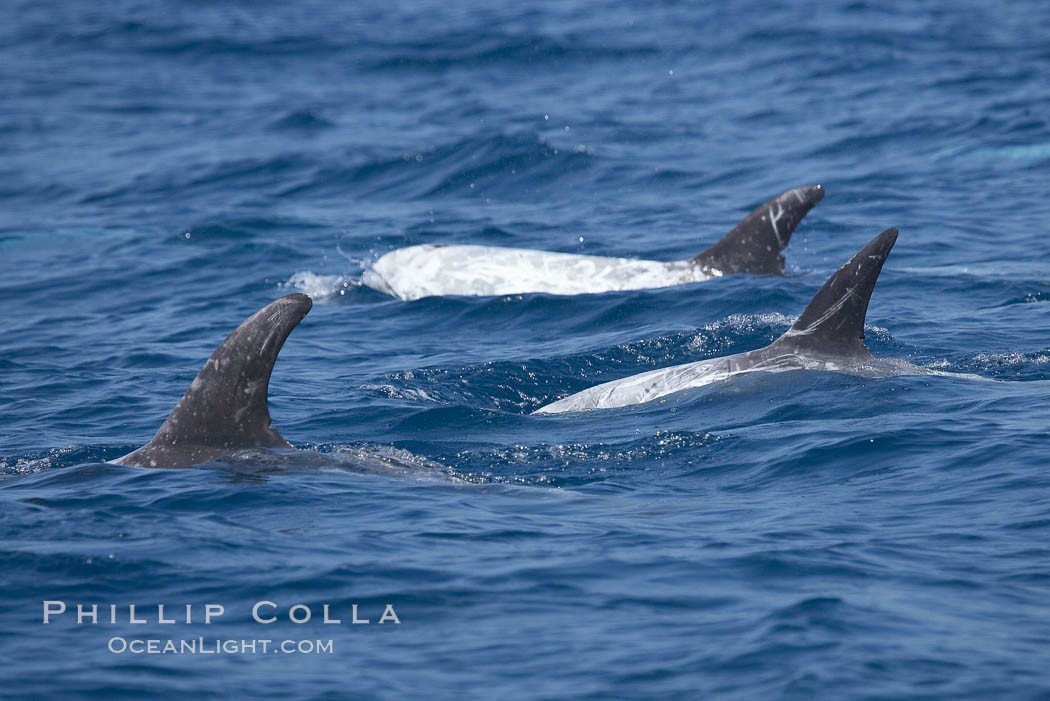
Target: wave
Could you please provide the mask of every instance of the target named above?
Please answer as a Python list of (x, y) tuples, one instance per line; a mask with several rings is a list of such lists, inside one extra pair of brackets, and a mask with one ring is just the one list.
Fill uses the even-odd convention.
[(583, 145), (565, 148), (549, 144), (546, 139), (535, 134), (517, 133), (478, 136), (426, 149), (385, 156), (350, 165), (330, 160), (290, 187), (283, 188), (276, 194), (280, 197), (303, 197), (348, 196), (418, 200), (441, 197), (518, 196), (521, 190), (544, 191), (557, 186), (558, 181), (590, 166), (594, 155)]

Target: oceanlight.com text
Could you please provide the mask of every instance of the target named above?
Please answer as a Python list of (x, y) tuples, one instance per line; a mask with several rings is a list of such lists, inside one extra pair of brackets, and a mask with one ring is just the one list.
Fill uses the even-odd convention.
[(110, 639), (107, 646), (109, 652), (115, 654), (131, 654), (222, 655), (291, 654), (334, 654), (334, 645), (332, 640), (284, 640), (276, 641), (269, 639), (211, 639), (202, 637), (186, 639), (154, 639), (126, 638), (117, 636)]

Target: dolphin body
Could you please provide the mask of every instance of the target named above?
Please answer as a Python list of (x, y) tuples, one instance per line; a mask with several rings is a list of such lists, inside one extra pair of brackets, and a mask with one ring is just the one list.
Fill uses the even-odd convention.
[(569, 295), (673, 286), (739, 273), (782, 276), (784, 269), (783, 252), (800, 220), (824, 197), (824, 187), (817, 185), (792, 189), (763, 203), (713, 246), (691, 259), (671, 262), (606, 257), (478, 245), (418, 245), (396, 250), (384, 255), (363, 273), (362, 282), (369, 287), (407, 301), (430, 296), (456, 295), (483, 296), (540, 292), (561, 295)]
[(248, 448), (293, 448), (272, 426), (268, 406), (268, 383), (278, 354), (289, 334), (311, 309), (312, 301), (306, 294), (292, 294), (275, 300), (251, 316), (233, 331), (211, 355), (184, 395), (148, 444), (112, 462), (123, 465), (152, 468), (172, 468), (185, 467)]
[(863, 329), (869, 300), (883, 265), (897, 238), (898, 229), (892, 228), (880, 233), (828, 279), (793, 326), (772, 344), (758, 350), (655, 370), (597, 385), (544, 406), (532, 413), (547, 414), (621, 407), (648, 402), (682, 390), (699, 387), (747, 372), (777, 372), (802, 369), (850, 372), (879, 376), (907, 374), (955, 374), (930, 370), (899, 360), (876, 360), (863, 342)]

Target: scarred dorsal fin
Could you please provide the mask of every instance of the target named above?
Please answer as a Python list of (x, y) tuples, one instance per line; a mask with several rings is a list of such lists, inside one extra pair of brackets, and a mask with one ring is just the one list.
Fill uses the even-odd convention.
[(212, 354), (177, 405), (148, 444), (113, 462), (142, 467), (184, 467), (241, 449), (253, 447), (287, 448), (292, 446), (271, 426), (267, 395), (269, 379), (278, 354), (289, 334), (311, 309), (312, 302), (306, 294), (293, 294), (275, 300), (254, 314), (233, 331)]
[(868, 357), (870, 354), (863, 342), (864, 334), (863, 329), (869, 300), (884, 263), (897, 238), (898, 228), (891, 228), (879, 234), (838, 270), (817, 293), (794, 325), (777, 340), (774, 345), (827, 354)]
[(781, 251), (786, 248), (795, 229), (807, 213), (823, 198), (825, 191), (821, 185), (816, 185), (792, 189), (762, 204), (737, 224), (735, 228), (707, 250), (690, 259), (692, 263), (719, 275), (742, 273), (765, 275), (782, 275), (784, 271), (784, 259)]

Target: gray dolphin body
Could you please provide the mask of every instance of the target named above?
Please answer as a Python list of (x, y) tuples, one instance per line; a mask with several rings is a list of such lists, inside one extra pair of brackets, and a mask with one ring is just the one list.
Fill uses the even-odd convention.
[(148, 444), (112, 462), (123, 465), (154, 468), (173, 468), (189, 466), (240, 450), (254, 447), (293, 448), (271, 424), (267, 398), (269, 379), (278, 354), (289, 334), (311, 309), (311, 299), (305, 294), (293, 294), (275, 300), (254, 314), (233, 331), (211, 355), (184, 395)]
[(535, 292), (568, 295), (663, 287), (701, 281), (736, 273), (783, 275), (784, 269), (783, 252), (800, 220), (825, 196), (821, 185), (791, 189), (760, 205), (719, 241), (693, 258), (672, 262), (608, 257), (478, 245), (416, 245), (387, 253), (363, 273), (362, 282), (372, 288), (405, 300), (444, 295), (503, 295)]
[(533, 413), (546, 414), (620, 407), (651, 401), (675, 392), (706, 385), (742, 373), (759, 371), (774, 372), (800, 369), (862, 372), (878, 375), (905, 374), (951, 374), (932, 371), (901, 361), (876, 361), (863, 342), (863, 329), (869, 300), (884, 263), (897, 238), (898, 230), (893, 228), (880, 233), (827, 280), (792, 327), (773, 343), (758, 350), (656, 370), (597, 385), (542, 407)]

